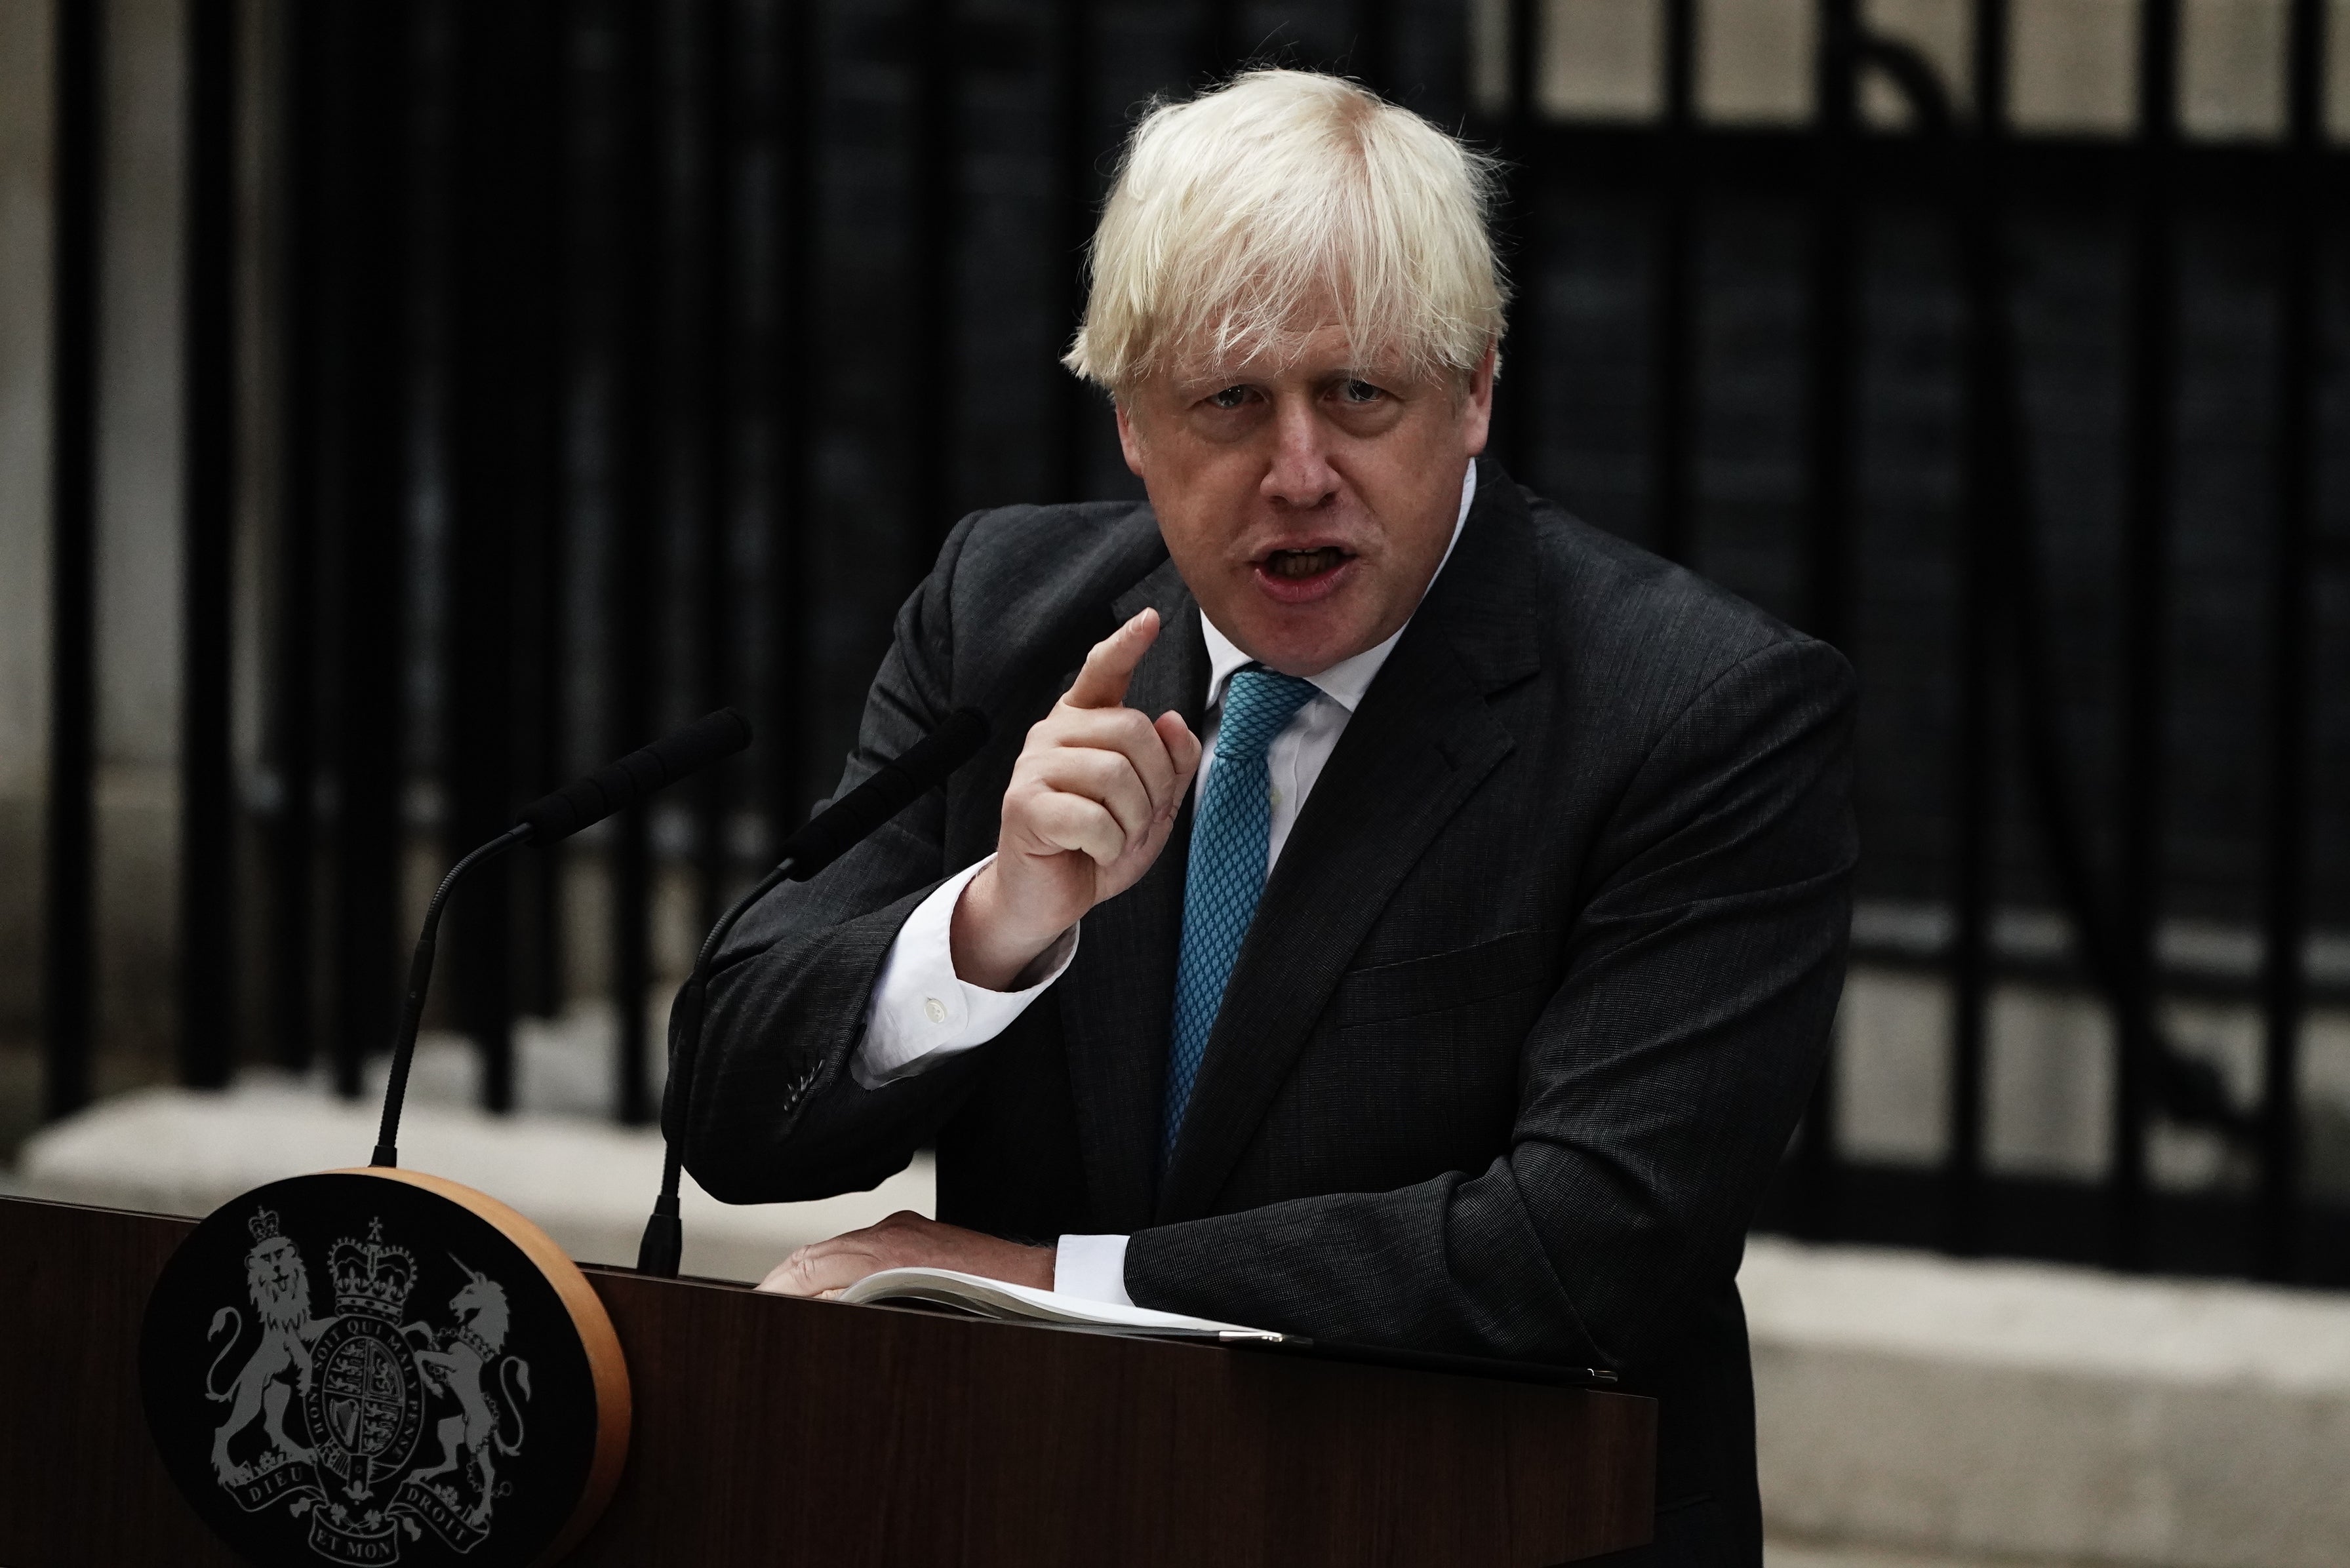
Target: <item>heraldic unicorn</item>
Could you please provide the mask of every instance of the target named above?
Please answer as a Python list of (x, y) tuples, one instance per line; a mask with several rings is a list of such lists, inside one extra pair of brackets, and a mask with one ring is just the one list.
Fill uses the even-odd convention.
[(439, 1330), (407, 1314), (420, 1269), (409, 1250), (384, 1241), (380, 1220), (370, 1222), (367, 1240), (339, 1239), (327, 1257), (336, 1315), (317, 1318), (307, 1261), (271, 1210), (258, 1209), (246, 1221), (254, 1241), (244, 1259), (251, 1322), (235, 1304), (223, 1306), (213, 1315), (207, 1339), (219, 1347), (205, 1378), (205, 1397), (229, 1407), (212, 1438), (211, 1468), (219, 1485), (249, 1514), (281, 1507), (308, 1521), (311, 1549), (334, 1563), (395, 1563), (403, 1540), (421, 1540), (427, 1530), (455, 1552), (468, 1552), (489, 1537), (495, 1501), (508, 1490), (498, 1479), (497, 1461), (521, 1452), (531, 1376), (526, 1361), (503, 1351), (510, 1319), (505, 1288), (452, 1256), (466, 1281), (446, 1305), (453, 1321)]

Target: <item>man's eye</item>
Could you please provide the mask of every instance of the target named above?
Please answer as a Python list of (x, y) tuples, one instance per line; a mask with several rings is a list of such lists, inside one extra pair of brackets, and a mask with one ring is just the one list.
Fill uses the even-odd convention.
[(1248, 390), (1244, 386), (1228, 387), (1211, 394), (1207, 400), (1214, 407), (1226, 410), (1238, 409), (1246, 401)]
[(1341, 390), (1342, 396), (1347, 402), (1361, 404), (1374, 402), (1385, 395), (1378, 387), (1359, 379), (1352, 379), (1344, 383)]

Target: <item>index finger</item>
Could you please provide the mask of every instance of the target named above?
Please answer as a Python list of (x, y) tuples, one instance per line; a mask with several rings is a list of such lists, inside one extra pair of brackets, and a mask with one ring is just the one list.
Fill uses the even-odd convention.
[(1155, 639), (1159, 627), (1156, 608), (1145, 608), (1090, 649), (1077, 678), (1062, 701), (1073, 708), (1108, 708), (1122, 705), (1135, 667)]

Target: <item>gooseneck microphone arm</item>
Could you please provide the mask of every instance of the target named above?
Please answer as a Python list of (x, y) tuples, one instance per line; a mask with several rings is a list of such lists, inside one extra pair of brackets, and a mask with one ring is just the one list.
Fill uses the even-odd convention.
[(465, 856), (447, 874), (430, 901), (411, 961), (407, 991), (393, 1051), (372, 1167), (396, 1167), (399, 1123), (435, 955), (438, 925), (446, 901), (457, 883), (472, 871), (520, 844), (553, 844), (749, 745), (750, 724), (733, 709), (721, 709), (681, 730), (524, 807), (515, 826)]
[(989, 735), (989, 722), (977, 709), (957, 709), (931, 733), (796, 831), (784, 845), (778, 864), (720, 917), (706, 938), (678, 1002), (669, 1074), (674, 1101), (663, 1119), (666, 1144), (662, 1187), (641, 1239), (638, 1268), (641, 1273), (674, 1278), (681, 1262), (681, 1141), (691, 1124), (692, 1093), (711, 966), (741, 917), (784, 881), (809, 879), (945, 779), (981, 749)]
[(450, 869), (430, 900), (411, 961), (402, 1013), (395, 1044), (377, 1141), (370, 1162), (373, 1167), (397, 1167), (397, 1135), (413, 1054), (435, 957), (437, 931), (444, 904), (453, 888), (470, 871), (530, 838), (533, 830), (528, 824), (519, 824), (498, 837), (473, 850)]
[[(710, 929), (677, 1003), (680, 1012), (671, 1070), (681, 1087), (688, 1084), (697, 1056), (709, 965), (743, 913), (794, 873), (796, 860), (786, 857), (720, 918)], [(680, 1136), (665, 1136), (662, 1185), (640, 1241), (639, 1272), (673, 1279), (681, 1263), (682, 1235), (680, 1199), (682, 1175)]]

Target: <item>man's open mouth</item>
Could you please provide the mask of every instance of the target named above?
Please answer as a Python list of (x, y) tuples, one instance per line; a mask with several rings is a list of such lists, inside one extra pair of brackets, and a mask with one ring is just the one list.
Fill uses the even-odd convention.
[(1275, 577), (1292, 580), (1306, 579), (1334, 569), (1351, 556), (1349, 552), (1334, 545), (1304, 550), (1277, 550), (1271, 552), (1263, 563), (1263, 570)]

